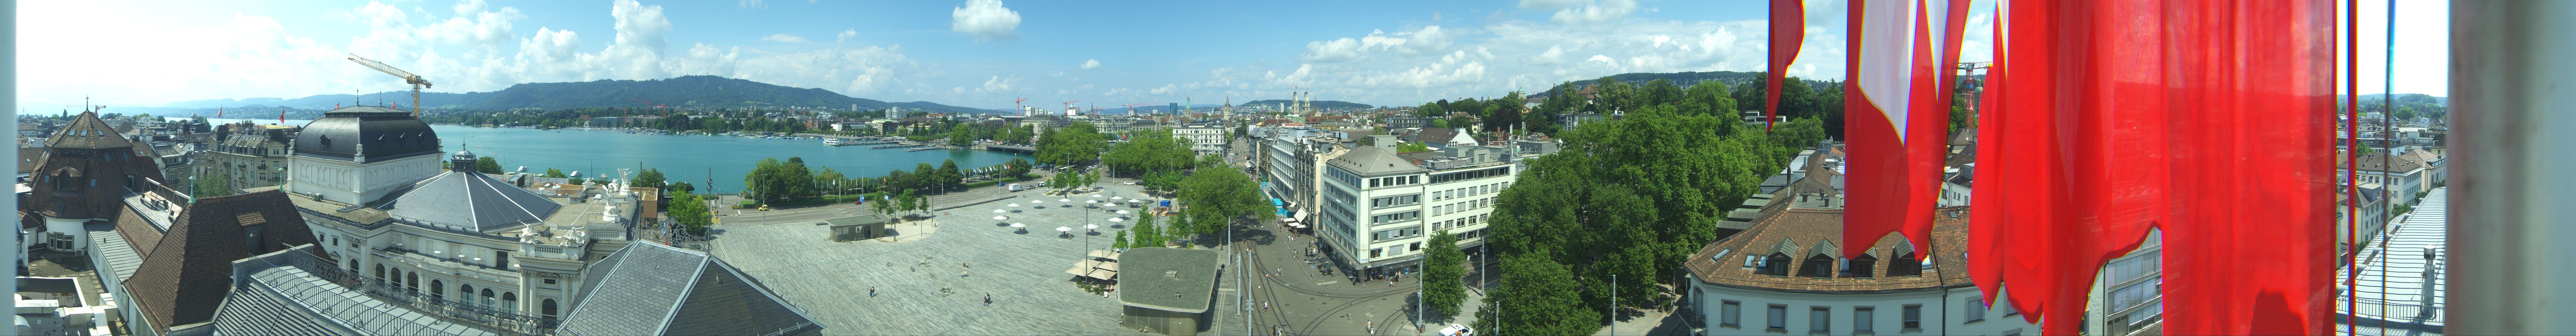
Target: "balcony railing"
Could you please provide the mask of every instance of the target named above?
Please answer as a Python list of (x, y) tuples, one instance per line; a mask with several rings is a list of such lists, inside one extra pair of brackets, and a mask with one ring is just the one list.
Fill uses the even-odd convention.
[(443, 320), (515, 335), (552, 335), (558, 321), (552, 318), (524, 315), (517, 311), (489, 307), (444, 296), (426, 295), (413, 289), (402, 287), (398, 284), (380, 279), (368, 278), (354, 288), (360, 291), (385, 302), (405, 307)]

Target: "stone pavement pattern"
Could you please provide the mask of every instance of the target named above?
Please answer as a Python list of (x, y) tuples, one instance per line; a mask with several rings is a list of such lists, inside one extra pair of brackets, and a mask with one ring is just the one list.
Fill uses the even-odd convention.
[[(1140, 208), (1106, 208), (1062, 207), (1057, 197), (1044, 198), (1044, 203), (1029, 203), (1040, 191), (1023, 191), (1018, 199), (953, 209), (936, 220), (936, 233), (898, 242), (870, 240), (835, 243), (824, 240), (826, 228), (808, 223), (718, 224), (712, 251), (803, 308), (828, 327), (822, 333), (836, 335), (1144, 335), (1118, 325), (1120, 301), (1080, 290), (1065, 271), (1092, 249), (1108, 249), (1116, 230), (1107, 219), (1118, 215), (1108, 212), (1122, 209), (1137, 212)], [(1211, 329), (1200, 334), (1240, 335), (1244, 324), (1234, 312), (1233, 281), (1221, 281)], [(1105, 196), (1139, 196), (1138, 188), (1104, 180)], [(1103, 225), (1097, 236), (1085, 235), (1082, 226), (1087, 211), (1092, 222)], [(992, 220), (992, 209), (1016, 209), (1007, 221)], [(998, 224), (1006, 222), (1027, 223), (1026, 234)], [(1072, 227), (1073, 239), (1059, 238), (1057, 226)], [(989, 292), (996, 301), (984, 307), (982, 297)], [(867, 297), (869, 286), (876, 286), (879, 296)], [(1076, 203), (1093, 198), (1075, 194)]]

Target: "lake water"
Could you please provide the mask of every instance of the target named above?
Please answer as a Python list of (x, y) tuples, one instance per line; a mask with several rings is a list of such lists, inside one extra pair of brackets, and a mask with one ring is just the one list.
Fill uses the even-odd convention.
[[(897, 169), (909, 172), (919, 163), (939, 164), (944, 160), (956, 160), (961, 169), (999, 165), (1021, 155), (989, 151), (963, 150), (931, 150), (907, 152), (903, 149), (869, 149), (877, 145), (825, 146), (818, 140), (759, 139), (742, 137), (633, 134), (608, 130), (545, 130), (444, 125), (432, 125), (448, 153), (465, 146), (479, 156), (495, 157), (507, 172), (526, 165), (528, 173), (541, 173), (550, 168), (594, 174), (615, 174), (616, 169), (652, 168), (661, 170), (669, 181), (695, 184), (702, 194), (712, 186), (719, 192), (736, 192), (743, 186), (743, 177), (763, 158), (801, 157), (816, 172), (827, 166), (851, 177), (876, 177)], [(309, 120), (287, 120), (290, 125), (306, 124)], [(275, 119), (253, 120), (260, 123), (275, 123)], [(209, 119), (219, 123), (238, 119)]]

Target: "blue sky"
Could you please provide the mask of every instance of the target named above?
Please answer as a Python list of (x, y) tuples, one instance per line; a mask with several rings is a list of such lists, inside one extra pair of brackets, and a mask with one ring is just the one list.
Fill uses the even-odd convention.
[[(1276, 100), (1303, 86), (1319, 99), (1406, 106), (1434, 99), (1493, 95), (1623, 72), (1756, 71), (1762, 65), (1763, 3), (1758, 1), (1151, 1), (614, 1), (415, 1), (33, 2), (21, 4), (21, 94), (23, 106), (75, 105), (80, 95), (96, 96), (103, 105), (154, 106), (177, 101), (406, 90), (398, 81), (341, 59), (350, 52), (394, 65), (437, 81), (436, 92), (494, 91), (519, 83), (714, 75), (829, 90), (860, 98), (1008, 108), (1016, 97), (1044, 107), (1071, 100), (1102, 104)], [(1840, 78), (1843, 3), (1810, 0), (1808, 43), (1793, 76)], [(1985, 47), (1989, 6), (1981, 1), (1970, 31), (1968, 50)], [(2439, 92), (2438, 83), (2401, 79), (2398, 92)], [(2424, 11), (2400, 10), (2400, 22), (2419, 22)], [(2408, 52), (2443, 48), (2401, 48), (2401, 63), (2413, 64)], [(2364, 64), (2376, 64), (2377, 49), (2367, 49)], [(1989, 59), (1972, 51), (1963, 61)], [(2365, 19), (2385, 14), (2365, 9)]]

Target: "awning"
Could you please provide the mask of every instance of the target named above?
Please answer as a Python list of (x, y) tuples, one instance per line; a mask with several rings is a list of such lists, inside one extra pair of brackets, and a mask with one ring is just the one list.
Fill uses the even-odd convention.
[(1081, 265), (1079, 263), (1065, 272), (1077, 276), (1084, 276), (1095, 269), (1087, 265)]
[(1297, 223), (1290, 223), (1286, 225), (1292, 228), (1302, 228), (1306, 227), (1305, 225)]
[(1299, 221), (1297, 218), (1291, 217), (1283, 220), (1283, 223), (1290, 223), (1292, 226)]
[(1098, 269), (1112, 271), (1117, 271), (1119, 268), (1118, 263), (1114, 262), (1101, 262), (1092, 266)]
[(1311, 223), (1312, 214), (1308, 213), (1301, 213), (1298, 217), (1297, 215), (1298, 222), (1305, 223)]
[(1118, 253), (1105, 250), (1093, 250), (1089, 252), (1089, 257), (1113, 261), (1117, 259)]
[(1084, 276), (1086, 276), (1103, 280), (1114, 280), (1117, 273), (1116, 271), (1096, 269)]

